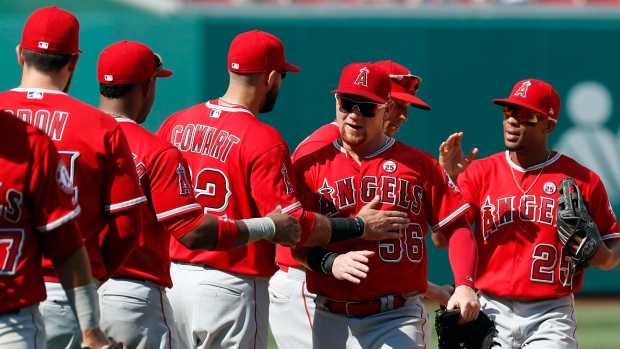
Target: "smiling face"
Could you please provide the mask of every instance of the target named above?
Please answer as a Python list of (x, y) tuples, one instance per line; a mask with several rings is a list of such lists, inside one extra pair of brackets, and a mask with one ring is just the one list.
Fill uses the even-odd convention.
[[(379, 108), (374, 117), (364, 117), (357, 106), (353, 107), (349, 113), (340, 107), (338, 100), (336, 102), (336, 114), (341, 136), (344, 143), (352, 147), (358, 147), (381, 139), (383, 131), (383, 124), (386, 118), (386, 107)], [(354, 95), (342, 95), (351, 100), (361, 102), (368, 102), (372, 103), (372, 101), (362, 97)]]
[(402, 123), (408, 121), (408, 109), (411, 103), (405, 102), (397, 99), (393, 99), (394, 103), (394, 107), (385, 120), (383, 125), (383, 129), (384, 133), (390, 137), (394, 137), (392, 136), (401, 129)]
[(536, 123), (521, 121), (515, 112), (513, 115), (508, 115), (504, 114), (503, 128), (504, 130), (504, 141), (507, 150), (515, 152), (524, 151), (528, 151), (540, 148), (546, 148), (547, 139), (550, 131), (555, 127), (555, 123), (547, 117), (542, 117), (539, 115)]

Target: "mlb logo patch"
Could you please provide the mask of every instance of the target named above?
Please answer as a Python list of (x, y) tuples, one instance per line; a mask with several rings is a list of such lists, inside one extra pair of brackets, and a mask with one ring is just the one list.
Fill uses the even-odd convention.
[(47, 50), (49, 47), (49, 43), (47, 42), (40, 41), (38, 44), (38, 46), (39, 48)]
[(110, 82), (114, 80), (112, 75), (104, 75), (104, 80), (106, 81), (110, 81)]
[(233, 69), (239, 69), (239, 64), (237, 63), (233, 63), (231, 64)]
[(216, 109), (212, 109), (210, 113), (210, 117), (215, 118), (219, 118), (221, 114), (221, 111)]
[(28, 99), (43, 99), (44, 94), (43, 92), (35, 91), (28, 91), (27, 96)]

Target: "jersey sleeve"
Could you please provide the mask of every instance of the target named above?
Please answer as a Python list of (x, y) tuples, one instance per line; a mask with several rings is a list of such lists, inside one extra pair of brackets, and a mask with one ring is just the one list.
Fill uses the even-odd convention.
[[(283, 209), (283, 213), (286, 213), (298, 219), (302, 229), (302, 235), (299, 245), (303, 245), (307, 239), (313, 227), (316, 216), (312, 213), (304, 211), (296, 196), (295, 185), (295, 177), (288, 149), (286, 146), (281, 144), (270, 149), (260, 156), (254, 163), (252, 167), (249, 171), (252, 191), (252, 196), (257, 204), (261, 216), (264, 216), (275, 209), (279, 204)], [(269, 187), (269, 191), (264, 189)]]
[(192, 211), (201, 209), (200, 205), (194, 196), (188, 166), (181, 154), (176, 148), (170, 147), (161, 152), (153, 159), (149, 165), (148, 171), (152, 205), (155, 211), (158, 221), (165, 220)]
[(430, 195), (427, 195), (425, 204), (428, 209), (427, 214), (427, 219), (433, 231), (439, 230), (447, 224), (468, 211), (470, 207), (464, 199), (461, 194), (458, 187), (452, 181), (449, 176), (436, 160), (431, 160), (431, 167), (429, 172), (433, 175), (428, 176), (427, 183), (427, 191)]
[(464, 199), (470, 206), (470, 208), (466, 214), (469, 222), (473, 223), (475, 219), (476, 212), (479, 212), (479, 206), (478, 208), (479, 199), (479, 195), (480, 191), (476, 187), (476, 172), (477, 164), (475, 160), (464, 172), (459, 175), (457, 182), (458, 188), (461, 194)]
[(597, 175), (596, 180), (592, 180), (595, 184), (591, 192), (586, 199), (588, 208), (592, 213), (593, 218), (604, 241), (620, 240), (620, 228), (618, 225), (617, 219), (614, 213), (607, 193), (603, 183)]
[(32, 196), (31, 200), (36, 228), (41, 234), (46, 243), (42, 244), (44, 255), (51, 259), (63, 258), (74, 252), (83, 245), (81, 234), (75, 219), (80, 212), (80, 207), (73, 200), (73, 186), (67, 169), (51, 140), (47, 140), (42, 134), (39, 139), (45, 139), (45, 145), (40, 148), (41, 152), (33, 154), (34, 162), (31, 173), (29, 189)]
[(108, 136), (108, 145), (107, 154), (109, 154), (109, 161), (106, 162), (106, 168), (103, 186), (104, 186), (103, 204), (106, 211), (111, 212), (126, 210), (147, 201), (140, 189), (134, 161), (127, 139), (118, 125)]

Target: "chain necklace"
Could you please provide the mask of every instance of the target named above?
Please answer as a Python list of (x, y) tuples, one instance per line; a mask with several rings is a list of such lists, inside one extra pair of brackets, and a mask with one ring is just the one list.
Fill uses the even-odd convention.
[(239, 103), (235, 103), (229, 102), (225, 100), (221, 97), (218, 97), (218, 101), (219, 100), (227, 104), (235, 106), (239, 106), (244, 108), (249, 111), (253, 114), (250, 109), (246, 105)]
[(542, 168), (535, 179), (531, 186), (525, 190), (523, 190), (516, 178), (513, 168), (509, 163), (511, 171), (511, 172), (516, 185), (523, 194), (522, 199), (526, 197), (527, 193), (531, 190), (536, 183), (539, 178), (547, 165), (547, 163), (549, 159), (551, 154), (551, 150), (549, 150), (547, 158)]
[(130, 119), (129, 117), (119, 114), (112, 112), (106, 112), (106, 114), (110, 115), (115, 118), (119, 118)]

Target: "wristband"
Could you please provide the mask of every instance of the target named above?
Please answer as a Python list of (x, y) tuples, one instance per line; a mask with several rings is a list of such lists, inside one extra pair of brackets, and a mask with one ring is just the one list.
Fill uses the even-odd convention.
[(93, 283), (86, 285), (77, 287), (70, 289), (65, 289), (68, 301), (72, 308), (80, 326), (80, 330), (84, 331), (99, 326), (100, 311), (97, 293)]
[(240, 220), (245, 223), (248, 229), (249, 235), (248, 244), (262, 239), (269, 239), (274, 237), (276, 228), (275, 224), (272, 219), (268, 217), (258, 218), (246, 219)]
[(235, 221), (224, 216), (217, 216), (218, 226), (218, 237), (217, 242), (215, 246), (211, 251), (230, 251), (234, 245), (237, 239), (238, 231), (238, 227)]
[(330, 239), (328, 243), (332, 243), (351, 239), (359, 237), (363, 235), (365, 230), (365, 222), (361, 217), (357, 216), (350, 218), (330, 218), (331, 230), (331, 234)]
[(338, 254), (330, 251), (322, 247), (314, 247), (308, 254), (307, 261), (308, 265), (312, 271), (319, 272), (326, 274), (332, 274), (332, 269), (333, 263)]

